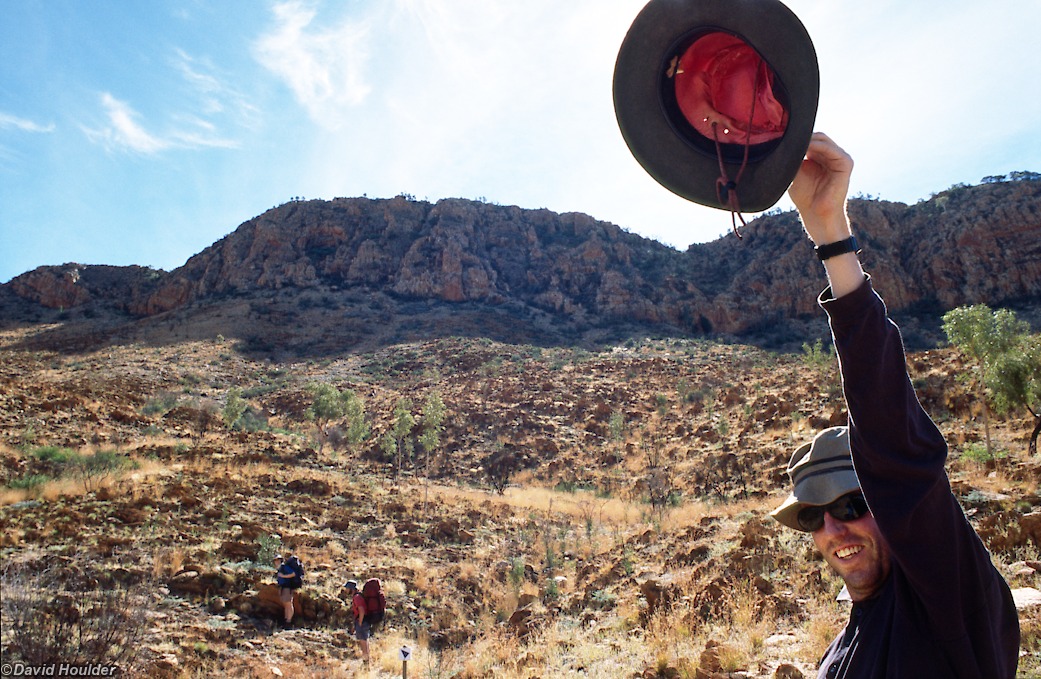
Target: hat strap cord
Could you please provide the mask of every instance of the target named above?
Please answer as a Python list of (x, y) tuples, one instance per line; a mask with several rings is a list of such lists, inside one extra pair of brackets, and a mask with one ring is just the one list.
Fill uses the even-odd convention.
[[(743, 238), (737, 226), (738, 218), (743, 226), (748, 226), (741, 212), (737, 189), (738, 185), (747, 166), (748, 161), (753, 123), (757, 96), (753, 96), (744, 145), (744, 151), (742, 163), (734, 179), (730, 181), (725, 167), (717, 129), (718, 125), (717, 120), (711, 123), (720, 171), (720, 176), (716, 181), (717, 200), (728, 207), (731, 213), (733, 231), (739, 240)], [(763, 60), (760, 58), (756, 68), (756, 75), (753, 92), (757, 94), (759, 90)]]

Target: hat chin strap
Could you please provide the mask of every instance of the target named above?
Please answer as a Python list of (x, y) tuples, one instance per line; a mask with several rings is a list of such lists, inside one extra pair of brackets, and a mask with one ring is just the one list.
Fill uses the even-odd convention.
[[(731, 180), (728, 175), (724, 162), (718, 134), (718, 121), (711, 122), (711, 126), (721, 175), (716, 179), (716, 192), (719, 202), (729, 208), (731, 212), (733, 232), (739, 239), (743, 238), (737, 226), (738, 218), (743, 226), (748, 226), (741, 213), (739, 198), (737, 191), (738, 185), (747, 166), (751, 141), (751, 133), (755, 112), (757, 96), (753, 96), (749, 117), (748, 132), (745, 137), (743, 160), (735, 178)], [(756, 75), (753, 92), (758, 92), (761, 78), (763, 60), (760, 58), (756, 68)]]

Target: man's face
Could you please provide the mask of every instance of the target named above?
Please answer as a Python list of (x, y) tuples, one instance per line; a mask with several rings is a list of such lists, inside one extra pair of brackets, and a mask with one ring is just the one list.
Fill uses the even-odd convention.
[(815, 544), (831, 567), (842, 577), (853, 600), (860, 601), (871, 598), (878, 593), (890, 573), (891, 563), (890, 552), (873, 516), (869, 513), (853, 521), (841, 521), (824, 512), (824, 526), (811, 534)]

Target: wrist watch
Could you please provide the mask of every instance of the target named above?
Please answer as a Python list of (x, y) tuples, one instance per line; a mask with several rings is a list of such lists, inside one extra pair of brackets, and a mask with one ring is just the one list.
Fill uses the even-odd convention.
[(822, 245), (815, 246), (814, 249), (820, 261), (824, 261), (828, 259), (846, 253), (853, 252), (859, 254), (860, 248), (855, 237), (851, 235), (849, 238), (839, 241)]

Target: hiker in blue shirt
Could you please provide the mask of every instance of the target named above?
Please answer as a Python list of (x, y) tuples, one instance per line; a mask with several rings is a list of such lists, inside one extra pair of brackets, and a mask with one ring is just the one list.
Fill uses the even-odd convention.
[(794, 488), (786, 501), (771, 514), (782, 524), (809, 533), (826, 561), (843, 579), (853, 604), (849, 622), (825, 653), (819, 669), (818, 678), (1014, 679), (1018, 663), (1019, 629), (1017, 612), (1008, 586), (993, 565), (990, 555), (966, 518), (951, 488), (945, 470), (947, 442), (920, 404), (908, 376), (901, 337), (862, 267), (845, 209), (853, 160), (826, 135), (816, 132), (789, 192), (831, 284), (817, 300), (829, 316), (849, 417), (849, 426), (828, 428), (795, 451), (787, 468)]
[(294, 615), (294, 606), (293, 601), (294, 591), (302, 586), (302, 574), (294, 567), (294, 563), (299, 561), (294, 555), (283, 561), (282, 555), (275, 555), (274, 560), (274, 565), (276, 569), (276, 581), (279, 588), (280, 600), (284, 607), (284, 623), (287, 627), (291, 625)]

